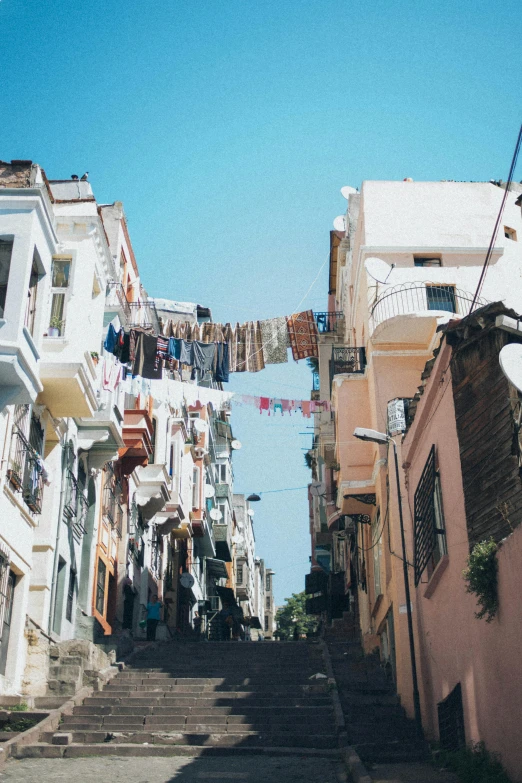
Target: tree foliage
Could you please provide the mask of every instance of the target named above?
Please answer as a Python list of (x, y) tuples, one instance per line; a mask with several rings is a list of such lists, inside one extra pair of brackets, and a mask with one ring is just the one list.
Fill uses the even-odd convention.
[(276, 617), (279, 638), (288, 639), (293, 637), (295, 627), (297, 626), (297, 630), (299, 634), (303, 634), (315, 631), (317, 627), (317, 621), (315, 617), (306, 615), (305, 605), (306, 599), (306, 595), (304, 591), (285, 599), (286, 603), (277, 610)]

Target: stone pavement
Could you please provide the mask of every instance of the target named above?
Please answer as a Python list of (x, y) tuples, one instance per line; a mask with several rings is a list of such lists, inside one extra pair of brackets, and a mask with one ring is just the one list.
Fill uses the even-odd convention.
[(182, 758), (144, 758), (94, 757), (74, 759), (27, 759), (9, 762), (0, 775), (0, 783), (68, 783), (75, 780), (84, 783), (98, 783), (109, 780), (113, 783), (210, 783), (347, 783), (347, 778), (339, 761), (329, 758), (316, 758), (297, 755), (284, 757), (261, 756)]
[(372, 767), (370, 772), (373, 783), (458, 783), (458, 777), (449, 771), (442, 771), (434, 769), (431, 765), (419, 763), (407, 763), (403, 764), (376, 764)]

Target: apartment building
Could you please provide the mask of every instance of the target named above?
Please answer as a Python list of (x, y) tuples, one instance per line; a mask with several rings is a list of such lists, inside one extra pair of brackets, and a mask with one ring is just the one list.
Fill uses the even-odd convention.
[[(497, 483), (474, 486), (472, 499), (467, 483), (472, 482), (465, 443), (473, 434), (472, 416), (464, 416), (490, 382), (488, 363), (496, 350), (494, 366), (506, 416), (511, 394), (498, 374), (499, 339), (493, 346), (476, 336), (473, 359), (465, 359), (472, 333), (494, 328), (497, 316), (515, 318), (520, 298), (521, 233), (520, 186), (510, 193), (479, 300), (474, 297), (504, 192), (500, 183), (364, 181), (360, 191), (348, 195), (345, 232), (331, 232), (328, 312), (317, 315), (321, 342), (312, 398), (331, 399), (333, 413), (315, 414), (314, 444), (309, 456), (312, 473), (310, 492), (311, 572), (307, 579), (308, 610), (331, 618), (355, 607), (366, 652), (377, 648), (410, 717), (415, 711), (398, 499), (393, 450), (397, 448), (413, 631), (416, 657), (421, 718), (426, 736), (445, 741), (443, 725), (462, 726), (466, 741), (485, 741), (489, 749), (500, 752), (509, 770), (520, 769), (520, 760), (500, 712), (504, 696), (480, 693), (475, 684), (487, 676), (484, 667), (493, 654), (490, 627), (474, 617), (472, 597), (466, 595), (461, 573), (478, 535), (488, 537), (490, 529), (472, 521), (479, 492), (495, 492), (492, 519), (495, 537), (504, 541), (499, 559), (513, 557), (518, 538), (502, 518), (517, 526), (513, 497)], [(355, 428), (366, 428), (394, 437), (395, 447), (384, 439), (368, 442), (354, 437)], [(511, 658), (514, 627), (497, 629)], [(423, 527), (422, 492), (428, 480), (427, 507), (435, 509)], [(501, 587), (513, 596), (515, 585), (506, 564)], [(458, 645), (450, 631), (459, 623)], [(512, 600), (504, 598), (507, 620)]]

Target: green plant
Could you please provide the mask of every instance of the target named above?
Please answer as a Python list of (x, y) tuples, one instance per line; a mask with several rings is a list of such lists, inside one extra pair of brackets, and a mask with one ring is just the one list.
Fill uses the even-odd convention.
[(98, 360), (99, 358), (99, 353), (95, 351), (91, 351), (90, 354), (92, 359)]
[(311, 470), (313, 468), (314, 458), (310, 452), (305, 452), (304, 457), (305, 463), (307, 467)]
[(57, 316), (52, 316), (49, 322), (49, 326), (50, 328), (54, 328), (61, 329), (63, 324), (63, 320)]
[(3, 728), (3, 731), (12, 732), (23, 732), (33, 727), (38, 721), (38, 720), (27, 718), (21, 718), (19, 720), (7, 723)]
[(461, 783), (511, 783), (499, 759), (499, 755), (486, 750), (484, 743), (480, 742), (456, 751), (440, 751), (435, 758), (435, 766), (447, 768), (456, 773)]
[(496, 557), (499, 546), (492, 538), (491, 539), (477, 543), (473, 548), (467, 560), (468, 567), (463, 571), (463, 577), (467, 583), (466, 592), (475, 594), (481, 607), (480, 611), (474, 614), (477, 619), (485, 618), (488, 623), (492, 621), (498, 610), (498, 563)]
[[(4, 708), (11, 712), (20, 712), (27, 711), (28, 707), (27, 703), (21, 703)], [(0, 707), (1, 709), (1, 704)]]

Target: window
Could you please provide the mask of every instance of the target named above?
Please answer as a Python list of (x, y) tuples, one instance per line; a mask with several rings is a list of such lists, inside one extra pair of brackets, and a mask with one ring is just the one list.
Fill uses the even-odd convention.
[(268, 632), (269, 628), (269, 618), (267, 617), (265, 617), (264, 622), (264, 628), (265, 632)]
[(267, 591), (271, 591), (271, 574), (266, 574), (266, 589)]
[(37, 293), (37, 289), (40, 276), (37, 261), (38, 256), (37, 256), (36, 248), (34, 253), (29, 284), (27, 295), (26, 309), (24, 323), (31, 335), (34, 336), (34, 330), (36, 310)]
[(242, 565), (238, 566), (237, 565), (236, 582), (239, 585), (243, 583), (243, 566)]
[(266, 596), (266, 611), (270, 611), (271, 609), (271, 601), (270, 596)]
[(56, 337), (64, 335), (65, 323), (65, 312), (66, 296), (70, 281), (70, 275), (72, 260), (71, 258), (53, 258), (52, 264), (51, 283), (51, 293), (52, 297), (51, 310), (49, 322), (49, 328), (48, 335)]
[(426, 285), (427, 305), (429, 310), (441, 310), (453, 313), (457, 313), (455, 290), (454, 286), (450, 285)]
[(447, 551), (441, 491), (439, 474), (436, 469), (435, 447), (433, 445), (424, 468), (414, 496), (414, 558), (415, 586), (419, 583), (424, 572), (428, 568), (429, 577), (440, 559)]
[(428, 257), (420, 257), (414, 256), (414, 267), (441, 267), (441, 258), (432, 256)]
[(152, 462), (155, 463), (157, 462), (156, 458), (156, 454), (157, 426), (157, 418), (152, 416), (152, 434), (151, 438), (152, 450)]
[(466, 744), (464, 719), (461, 686), (459, 682), (448, 696), (437, 705), (438, 711), (439, 734), (440, 744), (445, 750), (454, 751), (464, 748)]
[(516, 230), (506, 226), (504, 226), (504, 237), (513, 241), (517, 241), (517, 234)]
[(200, 497), (201, 493), (200, 480), (200, 467), (193, 467), (193, 475), (192, 498), (192, 505), (193, 509), (198, 509), (200, 506)]
[(227, 463), (220, 464), (216, 464), (215, 469), (216, 483), (228, 483), (227, 467)]
[(373, 566), (374, 580), (375, 598), (382, 594), (381, 581), (381, 568), (382, 546), (382, 533), (380, 516), (380, 512), (378, 509), (371, 524), (371, 531), (372, 535), (371, 539), (371, 543), (373, 555)]
[(4, 318), (4, 313), (6, 301), (7, 290), (10, 271), (11, 259), (13, 244), (12, 240), (0, 240), (0, 317)]
[(99, 558), (98, 563), (96, 586), (96, 610), (102, 615), (104, 614), (105, 602), (106, 567), (105, 563)]
[(221, 517), (218, 521), (218, 525), (219, 524), (225, 525), (228, 524), (228, 519), (227, 504), (225, 503), (218, 503), (217, 506), (218, 509), (221, 513)]
[(69, 574), (69, 580), (67, 597), (66, 610), (66, 619), (70, 622), (72, 622), (75, 589), (76, 587), (76, 571), (71, 567)]

